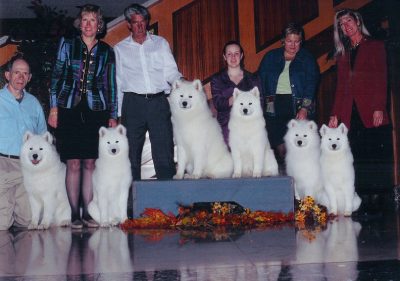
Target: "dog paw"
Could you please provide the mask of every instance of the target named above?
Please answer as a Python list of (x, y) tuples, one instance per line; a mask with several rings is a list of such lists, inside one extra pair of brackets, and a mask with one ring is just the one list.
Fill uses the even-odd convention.
[(194, 175), (190, 174), (185, 174), (184, 177), (184, 179), (194, 179)]
[(64, 220), (60, 222), (59, 226), (62, 227), (67, 227), (71, 224), (70, 220)]
[(241, 174), (239, 173), (234, 173), (232, 176), (232, 178), (241, 178)]
[(37, 229), (40, 230), (45, 230), (49, 228), (49, 224), (41, 224), (39, 225), (38, 225)]
[(28, 230), (31, 230), (38, 229), (38, 225), (34, 224), (30, 224), (28, 227)]
[(200, 179), (201, 177), (201, 175), (199, 174), (193, 174), (192, 177), (193, 175), (193, 179)]
[(110, 224), (108, 223), (100, 223), (100, 227), (104, 227), (105, 228), (110, 227)]
[(261, 172), (253, 172), (253, 178), (261, 178), (261, 174), (262, 176)]
[(117, 219), (113, 219), (110, 223), (110, 226), (114, 227), (119, 225), (120, 223), (121, 222)]
[(173, 176), (173, 179), (183, 179), (183, 175), (181, 174), (177, 174)]
[(350, 217), (352, 214), (352, 212), (346, 211), (348, 212), (344, 212), (344, 216), (346, 217)]

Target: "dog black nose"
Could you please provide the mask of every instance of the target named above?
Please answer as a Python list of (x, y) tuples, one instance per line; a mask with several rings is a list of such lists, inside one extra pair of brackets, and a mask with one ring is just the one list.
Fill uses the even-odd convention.
[(38, 155), (37, 154), (33, 154), (32, 156), (35, 161), (38, 157)]
[(113, 149), (111, 150), (114, 155), (117, 151), (116, 149), (115, 149)]
[(300, 147), (302, 145), (302, 141), (300, 140), (298, 140), (297, 143)]
[(332, 144), (332, 148), (335, 149), (337, 148), (337, 145), (336, 144)]
[(246, 108), (244, 108), (243, 111), (244, 114), (247, 114), (248, 113), (248, 109)]
[(182, 102), (183, 107), (187, 107), (187, 102), (185, 101)]

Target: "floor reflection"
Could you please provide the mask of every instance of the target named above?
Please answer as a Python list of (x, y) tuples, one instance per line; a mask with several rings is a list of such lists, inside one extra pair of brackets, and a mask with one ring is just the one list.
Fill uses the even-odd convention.
[[(160, 230), (144, 230), (127, 233), (118, 228), (88, 229), (74, 231), (68, 228), (56, 228), (40, 231), (0, 231), (0, 280), (184, 280), (308, 280), (373, 280), (373, 274), (389, 277), (399, 273), (397, 226), (398, 220), (397, 211), (393, 210), (389, 213), (355, 219), (341, 217), (328, 223), (326, 229), (302, 230), (296, 231), (293, 226), (237, 231), (233, 232), (218, 228), (213, 232), (204, 232)], [(372, 262), (376, 267), (367, 266)]]

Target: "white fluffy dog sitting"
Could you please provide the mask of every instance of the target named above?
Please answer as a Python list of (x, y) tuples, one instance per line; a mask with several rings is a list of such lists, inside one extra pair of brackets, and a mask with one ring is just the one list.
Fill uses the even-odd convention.
[(233, 104), (230, 115), (230, 119), (228, 124), (229, 132), (229, 144), (231, 149), (234, 166), (233, 178), (248, 177), (254, 177), (258, 178), (262, 176), (271, 176), (278, 175), (278, 165), (269, 143), (262, 110), (260, 103), (260, 94), (258, 88), (256, 87), (247, 92), (235, 88), (233, 94)]
[(361, 203), (361, 198), (356, 194), (354, 185), (355, 179), (355, 173), (353, 163), (353, 156), (349, 144), (347, 135), (348, 131), (347, 127), (342, 123), (336, 128), (330, 128), (325, 125), (321, 126), (320, 133), (322, 137), (321, 146), (321, 156), (320, 160), (325, 191), (328, 197), (329, 203), (328, 209), (331, 214), (349, 216), (358, 209)]
[(53, 143), (53, 137), (48, 131), (42, 135), (35, 135), (28, 131), (24, 136), (21, 151), (21, 162), (24, 184), (27, 191), (31, 207), (32, 215), (32, 220), (27, 229), (48, 229), (51, 225), (60, 226), (68, 226), (71, 221), (71, 210), (66, 191), (65, 179), (66, 175), (66, 167), (61, 161)]
[(169, 101), (171, 109), (174, 138), (177, 149), (177, 159), (178, 165), (177, 172), (173, 179), (192, 178), (190, 179), (209, 178), (222, 178), (231, 177), (233, 169), (232, 159), (227, 147), (224, 142), (221, 129), (216, 119), (212, 116), (212, 112), (208, 106), (206, 97), (200, 80), (194, 80), (193, 82), (176, 80), (173, 84), (172, 91), (169, 97)]
[(95, 163), (95, 169), (93, 173), (93, 200), (89, 203), (88, 208), (89, 213), (95, 221), (99, 223), (101, 227), (114, 226), (127, 220), (127, 206), (128, 194), (132, 181), (131, 166), (129, 158), (129, 150), (128, 141), (126, 135), (126, 128), (121, 124), (114, 128), (109, 128), (101, 127), (99, 130), (99, 156)]
[(285, 144), (287, 152), (285, 158), (287, 174), (294, 178), (295, 194), (296, 199), (302, 199), (307, 196), (313, 197), (316, 201), (320, 203), (319, 197), (322, 196), (323, 187), (322, 186), (321, 172), (319, 163), (320, 155), (320, 137), (318, 133), (318, 126), (314, 121), (306, 120), (299, 120), (291, 119), (287, 125), (288, 130), (284, 137)]

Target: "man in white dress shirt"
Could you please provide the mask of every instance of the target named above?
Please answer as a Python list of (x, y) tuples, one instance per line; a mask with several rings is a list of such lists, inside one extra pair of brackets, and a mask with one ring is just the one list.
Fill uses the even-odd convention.
[(173, 138), (170, 108), (166, 96), (170, 91), (172, 82), (182, 77), (178, 69), (168, 43), (164, 38), (150, 34), (147, 30), (150, 20), (150, 14), (146, 8), (138, 4), (133, 4), (125, 9), (124, 13), (131, 35), (120, 42), (114, 48), (116, 59), (116, 76), (118, 92), (119, 112), (122, 124), (126, 126), (130, 149), (129, 155), (132, 167), (133, 180), (141, 180), (141, 158), (146, 131), (149, 132), (154, 163), (157, 179), (171, 179), (175, 173), (175, 167), (173, 159)]

